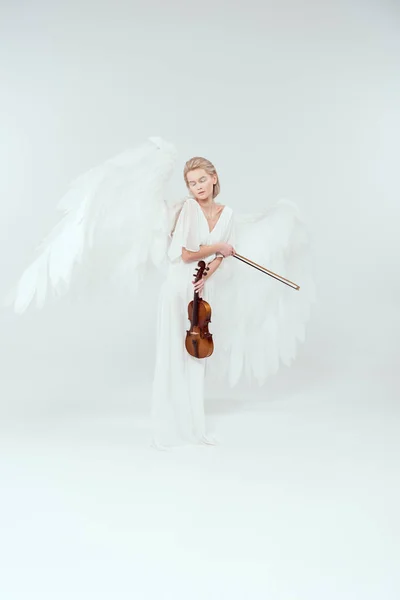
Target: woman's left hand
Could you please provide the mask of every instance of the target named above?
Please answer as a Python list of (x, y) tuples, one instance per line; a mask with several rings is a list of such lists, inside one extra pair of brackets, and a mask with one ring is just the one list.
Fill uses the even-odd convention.
[(204, 287), (205, 282), (205, 278), (203, 277), (197, 282), (193, 282), (195, 291), (197, 291), (198, 294), (202, 294), (201, 293)]

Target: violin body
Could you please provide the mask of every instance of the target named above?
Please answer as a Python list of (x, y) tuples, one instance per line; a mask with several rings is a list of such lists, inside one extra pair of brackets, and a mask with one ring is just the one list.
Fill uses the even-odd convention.
[(205, 301), (199, 298), (198, 319), (198, 325), (192, 325), (194, 306), (194, 301), (191, 301), (188, 306), (188, 317), (191, 322), (191, 327), (186, 333), (185, 345), (188, 353), (197, 358), (208, 358), (213, 352), (214, 347), (212, 335), (208, 330), (208, 326), (211, 321), (211, 306)]
[[(209, 331), (208, 327), (211, 320), (211, 308), (210, 304), (200, 298), (198, 293), (195, 290), (193, 299), (188, 306), (188, 317), (190, 321), (190, 328), (186, 333), (185, 347), (189, 354), (196, 358), (208, 358), (213, 352), (214, 347), (212, 335)], [(197, 274), (195, 274), (196, 282), (200, 280), (204, 272), (205, 276), (207, 269), (204, 261), (199, 261)]]

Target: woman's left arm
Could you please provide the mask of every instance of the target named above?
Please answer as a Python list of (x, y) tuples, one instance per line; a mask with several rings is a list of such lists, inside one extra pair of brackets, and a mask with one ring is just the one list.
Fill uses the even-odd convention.
[(209, 269), (206, 276), (203, 275), (202, 279), (201, 279), (196, 283), (194, 285), (194, 289), (199, 293), (202, 291), (206, 280), (210, 278), (213, 273), (217, 270), (221, 263), (223, 259), (223, 257), (215, 257), (211, 262), (206, 265)]

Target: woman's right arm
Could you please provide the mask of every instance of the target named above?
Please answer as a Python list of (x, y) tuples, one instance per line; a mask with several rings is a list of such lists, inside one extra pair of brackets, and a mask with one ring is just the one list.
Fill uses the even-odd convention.
[(232, 245), (222, 242), (213, 244), (209, 245), (201, 245), (200, 250), (196, 252), (188, 251), (186, 248), (182, 247), (182, 258), (183, 262), (187, 263), (194, 262), (218, 253), (225, 257), (236, 253)]

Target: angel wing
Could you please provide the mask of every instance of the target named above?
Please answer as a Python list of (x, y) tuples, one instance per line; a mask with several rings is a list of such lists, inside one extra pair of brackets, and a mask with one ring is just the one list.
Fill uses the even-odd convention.
[(221, 321), (218, 325), (221, 347), (225, 360), (217, 362), (225, 368), (223, 374), (233, 387), (243, 376), (251, 381), (256, 380), (261, 386), (270, 374), (275, 373), (281, 364), (290, 365), (296, 354), (298, 343), (305, 340), (305, 326), (310, 314), (310, 306), (316, 296), (311, 271), (308, 235), (295, 204), (282, 200), (266, 211), (257, 215), (236, 215), (235, 228), (230, 240), (238, 253), (300, 285), (300, 290), (296, 291), (260, 272), (232, 258), (223, 260), (229, 265), (221, 279), (222, 283), (214, 301)]
[(74, 277), (84, 273), (91, 278), (125, 280), (137, 286), (149, 264), (160, 266), (165, 259), (168, 240), (168, 229), (171, 219), (164, 198), (166, 185), (172, 173), (176, 157), (176, 151), (173, 145), (158, 138), (150, 138), (145, 144), (122, 153), (87, 172), (75, 180), (57, 206), (63, 214), (51, 233), (38, 247), (36, 258), (24, 272), (17, 285), (13, 295), (14, 310), (18, 313), (24, 312), (35, 298), (37, 306), (41, 309), (49, 295), (59, 295), (69, 290)]

